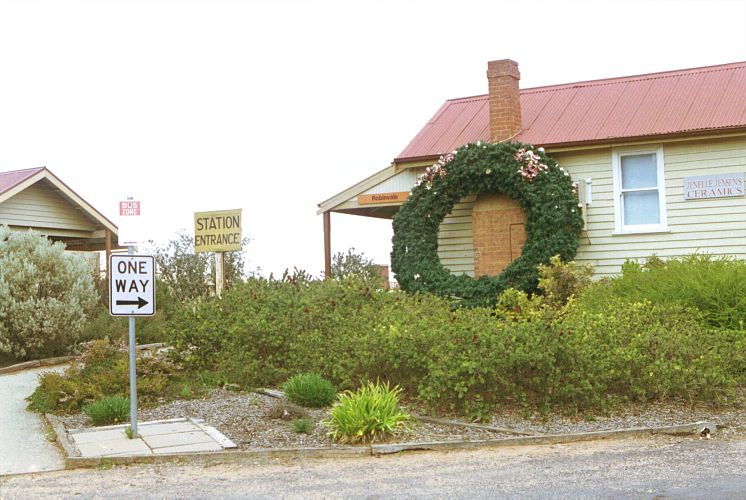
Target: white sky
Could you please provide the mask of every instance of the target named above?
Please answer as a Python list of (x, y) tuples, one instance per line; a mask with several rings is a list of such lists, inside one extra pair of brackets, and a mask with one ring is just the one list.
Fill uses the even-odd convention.
[[(143, 224), (149, 237), (166, 242), (181, 228), (193, 232), (193, 211), (243, 208), (249, 268), (277, 274), (294, 266), (318, 274), (323, 268), (322, 218), (316, 214), (317, 204), (390, 164), (446, 99), (487, 93), (486, 66), (489, 60), (509, 58), (519, 62), (522, 88), (746, 60), (746, 0), (672, 1), (345, 1), (52, 0), (0, 0), (0, 171), (45, 166), (115, 223), (118, 201), (131, 194), (141, 201), (148, 218)], [(379, 263), (389, 263), (391, 229), (389, 221), (332, 214), (332, 252), (354, 247)]]

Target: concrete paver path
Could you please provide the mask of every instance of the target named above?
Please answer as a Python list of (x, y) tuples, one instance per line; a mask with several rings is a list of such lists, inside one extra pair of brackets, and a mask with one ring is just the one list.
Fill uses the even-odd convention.
[(32, 394), (38, 383), (38, 374), (47, 371), (63, 371), (65, 366), (34, 369), (0, 376), (0, 457), (0, 475), (64, 469), (64, 461), (61, 451), (51, 442), (47, 440), (47, 433), (40, 415), (25, 410), (28, 403), (25, 398)]
[(200, 419), (177, 418), (175, 419), (147, 422), (141, 422), (138, 428), (138, 438), (129, 439), (125, 432), (126, 425), (118, 425), (103, 427), (78, 429), (69, 431), (69, 436), (83, 458), (104, 457), (133, 456), (219, 451), (230, 448), (236, 448), (235, 444), (214, 428), (206, 424)]

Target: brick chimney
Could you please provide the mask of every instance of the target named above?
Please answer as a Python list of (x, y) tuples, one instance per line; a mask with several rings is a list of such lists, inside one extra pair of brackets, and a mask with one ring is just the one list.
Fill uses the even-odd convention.
[(508, 59), (488, 62), (487, 76), (489, 84), (489, 110), (491, 143), (499, 142), (513, 137), (521, 130), (521, 116), (519, 86), (520, 74), (517, 63)]

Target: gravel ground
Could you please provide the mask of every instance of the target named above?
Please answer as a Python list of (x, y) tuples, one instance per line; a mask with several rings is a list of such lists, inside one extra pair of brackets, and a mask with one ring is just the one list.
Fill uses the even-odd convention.
[[(138, 417), (141, 422), (156, 420), (186, 417), (201, 418), (224, 434), (242, 449), (299, 447), (320, 448), (337, 446), (327, 435), (327, 429), (321, 422), (329, 416), (329, 409), (314, 409), (302, 408), (282, 399), (256, 393), (236, 393), (216, 388), (208, 397), (201, 399), (173, 401), (155, 408), (139, 410)], [(421, 422), (415, 422), (409, 431), (390, 438), (387, 442), (481, 440), (509, 436), (513, 434)], [(92, 426), (85, 415), (78, 414), (61, 418), (67, 430)], [(300, 417), (309, 418), (313, 424), (313, 429), (309, 434), (293, 432), (291, 425), (292, 420)]]
[[(184, 417), (201, 418), (227, 436), (242, 449), (301, 447), (320, 448), (336, 446), (327, 435), (327, 430), (322, 422), (328, 415), (329, 409), (307, 409), (298, 407), (284, 400), (257, 393), (239, 393), (216, 389), (203, 399), (173, 401), (155, 408), (139, 410), (138, 416), (141, 422)], [(656, 403), (628, 405), (607, 416), (591, 419), (553, 414), (543, 417), (539, 415), (526, 415), (519, 411), (511, 410), (495, 414), (487, 425), (538, 434), (561, 434), (636, 427), (655, 427), (688, 423), (703, 420), (712, 422), (725, 427), (717, 432), (724, 436), (746, 429), (746, 390), (739, 394), (736, 404), (727, 409), (715, 408), (703, 405), (694, 406), (683, 403)], [(484, 440), (511, 436), (514, 434), (417, 421), (407, 433), (389, 438), (387, 442), (410, 442)], [(92, 426), (83, 414), (62, 417), (64, 425), (69, 429)], [(292, 430), (291, 421), (300, 417), (310, 418), (314, 427), (310, 433), (297, 433)], [(448, 417), (452, 420), (465, 420)]]
[(705, 421), (717, 424), (721, 435), (725, 436), (746, 430), (746, 389), (741, 389), (737, 394), (733, 403), (726, 408), (721, 408), (703, 404), (693, 404), (682, 401), (661, 403), (657, 402), (628, 404), (617, 409), (609, 416), (596, 416), (592, 418), (572, 417), (556, 414), (552, 414), (544, 418), (537, 414), (526, 416), (517, 411), (507, 411), (493, 416), (489, 425), (507, 427), (517, 430), (547, 434), (563, 434), (640, 427), (658, 427)]

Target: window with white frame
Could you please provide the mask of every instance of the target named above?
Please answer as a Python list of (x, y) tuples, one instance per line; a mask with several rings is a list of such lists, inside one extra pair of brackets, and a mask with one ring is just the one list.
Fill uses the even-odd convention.
[(615, 223), (617, 232), (646, 232), (667, 230), (665, 202), (663, 148), (659, 147), (654, 149), (620, 150), (613, 150), (615, 209)]

